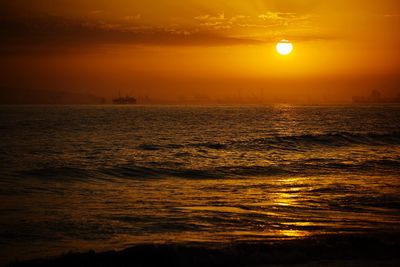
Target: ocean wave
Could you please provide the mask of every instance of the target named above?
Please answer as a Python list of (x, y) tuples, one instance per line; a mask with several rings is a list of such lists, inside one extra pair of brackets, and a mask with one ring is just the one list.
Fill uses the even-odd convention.
[(161, 147), (157, 145), (149, 144), (142, 144), (137, 147), (139, 150), (152, 151), (159, 150)]
[(344, 132), (337, 133), (317, 134), (310, 134), (286, 136), (280, 136), (264, 138), (255, 139), (246, 143), (253, 143), (262, 146), (272, 146), (280, 148), (292, 149), (298, 147), (328, 146), (337, 147), (343, 146), (358, 145), (378, 146), (381, 145), (396, 145), (400, 144), (400, 132), (382, 134), (376, 133), (360, 134)]
[(216, 142), (202, 142), (204, 143), (199, 143), (179, 144), (166, 144), (162, 145), (150, 144), (142, 144), (138, 146), (137, 147), (138, 150), (148, 151), (152, 151), (166, 149), (180, 149), (190, 147), (198, 148), (211, 149), (218, 150), (227, 148), (227, 144), (220, 143)]
[(374, 172), (400, 174), (400, 160), (388, 160), (376, 160), (370, 161), (345, 163), (341, 162), (317, 160), (316, 162), (308, 160), (264, 166), (259, 165), (247, 166), (217, 166), (213, 167), (207, 166), (195, 168), (177, 164), (157, 163), (157, 165), (144, 165), (128, 164), (105, 167), (100, 167), (93, 169), (86, 169), (82, 167), (62, 167), (35, 169), (19, 172), (19, 176), (24, 176), (42, 178), (73, 178), (77, 179), (98, 178), (154, 178), (173, 177), (193, 179), (206, 179), (211, 178), (215, 179), (234, 178), (281, 176), (293, 175), (300, 176), (327, 175), (340, 173), (347, 174), (355, 174), (376, 173)]
[(132, 164), (130, 165), (123, 165), (105, 168), (103, 167), (96, 169), (87, 169), (76, 167), (67, 167), (43, 168), (20, 171), (17, 176), (28, 177), (41, 178), (45, 179), (50, 178), (55, 178), (59, 179), (68, 178), (80, 179), (93, 178), (157, 178), (170, 177), (199, 179), (236, 177), (261, 176), (284, 175), (289, 173), (285, 169), (273, 166), (244, 166), (220, 167), (199, 169), (182, 167), (178, 168), (174, 167), (169, 167), (141, 166)]
[(131, 165), (132, 166), (117, 166), (111, 169), (102, 170), (102, 173), (115, 176), (121, 178), (150, 178), (173, 177), (200, 179), (203, 178), (215, 178), (240, 177), (264, 175), (264, 176), (279, 175), (287, 174), (287, 171), (278, 167), (270, 166), (256, 166), (242, 167), (238, 166), (228, 167), (220, 167), (199, 169), (189, 168), (176, 168), (154, 167), (150, 168)]
[(226, 149), (227, 147), (227, 145), (226, 144), (211, 142), (208, 142), (204, 143), (192, 144), (191, 146), (197, 147), (201, 147), (206, 148), (218, 150), (221, 149)]
[(47, 167), (43, 168), (38, 168), (27, 170), (19, 171), (18, 174), (20, 176), (27, 177), (44, 178), (42, 179), (51, 178), (60, 178), (58, 179), (66, 178), (85, 179), (89, 178), (98, 177), (98, 175), (92, 171), (87, 169), (76, 167)]
[(272, 149), (293, 151), (324, 147), (340, 147), (361, 145), (362, 146), (375, 146), (396, 145), (400, 145), (400, 132), (382, 134), (376, 133), (359, 133), (339, 132), (337, 133), (309, 134), (281, 136), (272, 136), (261, 138), (256, 138), (247, 140), (216, 142), (209, 142), (187, 143), (177, 144), (173, 143), (165, 144), (142, 144), (136, 147), (138, 150), (147, 151), (153, 151), (160, 150), (194, 148), (210, 150), (253, 150)]

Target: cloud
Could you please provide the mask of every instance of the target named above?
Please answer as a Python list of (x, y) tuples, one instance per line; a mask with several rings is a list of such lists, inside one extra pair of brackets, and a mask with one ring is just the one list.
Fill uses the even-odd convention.
[(131, 15), (125, 16), (124, 15), (123, 20), (128, 21), (136, 21), (141, 19), (141, 14), (134, 14), (136, 15)]
[(88, 13), (91, 15), (99, 15), (103, 13), (103, 10), (93, 10)]
[[(318, 36), (317, 31), (308, 24), (313, 16), (309, 15), (301, 15), (294, 13), (268, 12), (258, 15), (249, 16), (241, 14), (227, 15), (224, 12), (200, 15), (192, 18), (192, 23), (163, 25), (153, 25), (145, 24), (141, 14), (135, 14), (121, 18), (112, 22), (98, 19), (91, 17), (77, 19), (43, 14), (37, 14), (29, 17), (21, 13), (7, 13), (12, 15), (0, 17), (0, 54), (34, 53), (36, 51), (71, 51), (96, 46), (113, 44), (122, 45), (186, 46), (223, 46), (256, 44), (267, 43), (276, 41), (276, 33), (297, 33), (294, 37), (300, 40), (308, 40), (313, 39), (324, 40), (329, 39), (325, 36)], [(93, 10), (97, 13), (103, 11)], [(285, 26), (290, 23), (290, 27)]]
[(195, 17), (195, 19), (202, 21), (226, 21), (227, 19), (225, 18), (225, 14), (223, 13), (221, 13), (216, 16), (210, 15), (203, 15)]
[(296, 26), (298, 27), (303, 26), (309, 22), (314, 16), (310, 14), (302, 14), (302, 15), (295, 13), (273, 12), (267, 12), (262, 14), (261, 13), (258, 17), (258, 18), (267, 23), (279, 26)]
[(303, 28), (310, 24), (312, 18), (315, 18), (315, 16), (308, 14), (287, 13), (281, 12), (267, 12), (257, 16), (253, 16), (237, 15), (229, 17), (222, 13), (215, 15), (208, 14), (195, 17), (194, 19), (199, 23), (198, 25), (205, 28), (218, 30), (223, 29), (248, 28), (280, 28), (289, 26), (293, 28)]
[(250, 17), (243, 15), (236, 15), (231, 17), (227, 17), (226, 18), (225, 13), (220, 13), (216, 15), (211, 15), (209, 14), (198, 16), (194, 18), (199, 24), (199, 26), (203, 27), (210, 28), (217, 30), (224, 29), (230, 29), (238, 25)]
[[(26, 18), (4, 18), (0, 19), (0, 49), (3, 51), (8, 51), (13, 47), (17, 49), (22, 47), (29, 48), (24, 50), (30, 51), (35, 47), (64, 47), (74, 45), (126, 44), (149, 45), (187, 45), (210, 46), (227, 45), (250, 44), (256, 43), (258, 41), (244, 38), (238, 38), (224, 35), (215, 31), (203, 29), (182, 27), (178, 25), (162, 26), (151, 26), (129, 23), (117, 23), (113, 24), (100, 21), (82, 20), (51, 16), (42, 16), (44, 17)], [(141, 17), (137, 15), (133, 20), (137, 20)], [(215, 21), (224, 19), (223, 16)]]
[(280, 21), (285, 20), (289, 20), (297, 17), (295, 13), (291, 13), (273, 12), (266, 12), (268, 13), (260, 14), (258, 17), (263, 20), (276, 20)]
[(200, 22), (200, 26), (210, 27), (214, 29), (230, 29), (232, 25), (232, 21), (230, 19), (226, 18), (224, 13), (219, 14), (215, 16), (211, 15), (204, 15), (195, 17), (195, 21), (196, 20)]
[(385, 14), (384, 17), (387, 18), (400, 18), (400, 14)]

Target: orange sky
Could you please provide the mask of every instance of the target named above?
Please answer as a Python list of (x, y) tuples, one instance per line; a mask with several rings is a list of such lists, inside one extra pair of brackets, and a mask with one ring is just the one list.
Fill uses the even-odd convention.
[[(243, 102), (324, 102), (349, 101), (354, 94), (367, 94), (376, 87), (388, 96), (400, 93), (400, 2), (395, 0), (365, 1), (338, 0), (334, 1), (310, 0), (184, 0), (180, 1), (154, 0), (143, 1), (125, 0), (106, 1), (92, 0), (15, 0), (10, 3), (0, 3), (0, 27), (1, 87), (19, 87), (87, 92), (111, 98), (121, 91), (138, 97), (179, 102), (225, 100)], [(293, 42), (295, 49), (291, 55), (284, 57), (277, 54), (274, 48), (276, 42), (281, 39), (287, 39)]]

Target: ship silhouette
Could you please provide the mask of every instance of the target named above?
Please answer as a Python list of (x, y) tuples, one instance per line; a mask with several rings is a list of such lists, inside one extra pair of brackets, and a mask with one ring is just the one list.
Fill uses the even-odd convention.
[(119, 97), (112, 100), (114, 104), (123, 105), (132, 105), (137, 104), (137, 99), (133, 97), (126, 95), (128, 96), (122, 97), (119, 92)]
[(393, 98), (388, 98), (382, 97), (382, 96), (379, 90), (373, 90), (370, 95), (366, 97), (362, 96), (354, 96), (353, 99), (353, 103), (363, 104), (386, 103), (400, 103), (400, 93), (397, 97)]

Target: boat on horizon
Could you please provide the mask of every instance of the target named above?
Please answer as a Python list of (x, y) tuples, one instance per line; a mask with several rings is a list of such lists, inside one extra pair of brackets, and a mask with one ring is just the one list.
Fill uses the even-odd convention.
[(366, 97), (362, 96), (354, 96), (353, 99), (353, 103), (360, 104), (387, 104), (400, 103), (400, 94), (396, 97), (388, 98), (382, 97), (382, 95), (380, 91), (378, 90), (373, 90), (370, 95)]
[(137, 99), (133, 97), (126, 95), (128, 96), (122, 97), (119, 93), (119, 97), (114, 99), (113, 98), (113, 103), (119, 105), (132, 105), (137, 104)]

